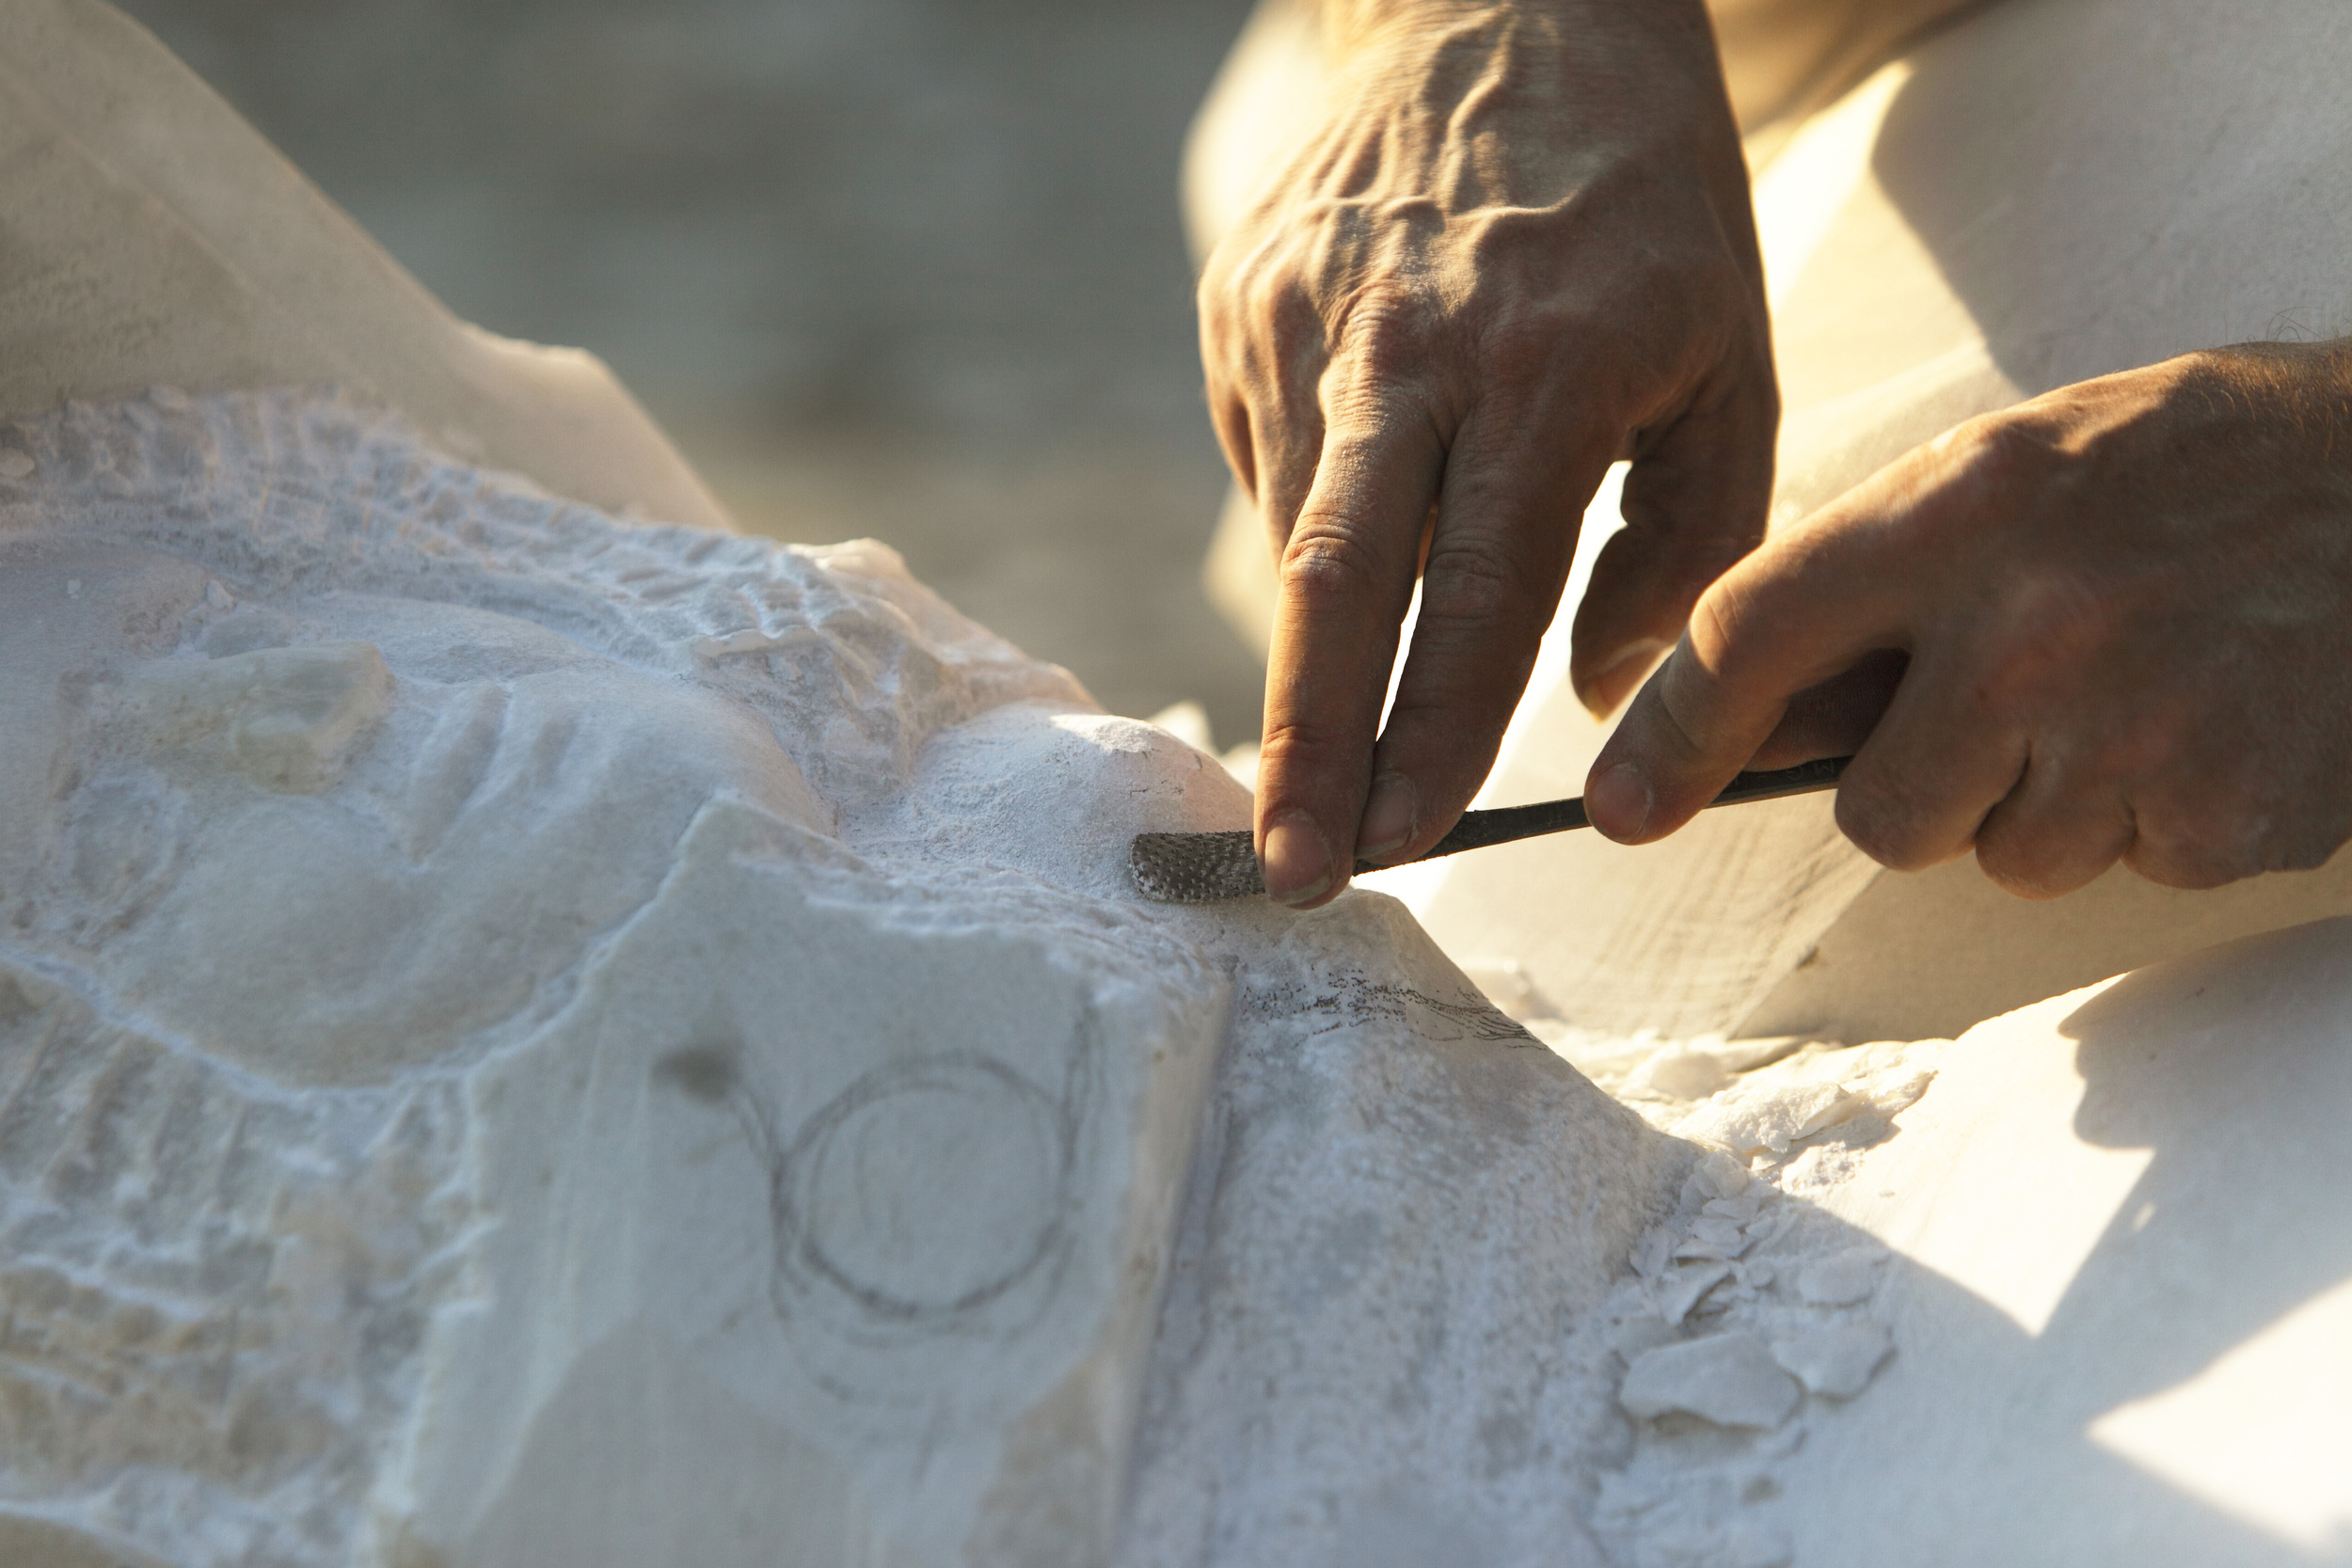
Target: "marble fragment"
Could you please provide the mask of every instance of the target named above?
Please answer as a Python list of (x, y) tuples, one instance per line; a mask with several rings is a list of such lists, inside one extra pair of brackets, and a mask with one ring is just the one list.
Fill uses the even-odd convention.
[(1692, 1223), (1690, 1233), (1675, 1249), (1674, 1257), (1679, 1259), (1727, 1259), (1740, 1257), (1752, 1243), (1740, 1221), (1722, 1216), (1703, 1213)]
[(1763, 1339), (1752, 1333), (1738, 1330), (1645, 1352), (1631, 1363), (1618, 1395), (1629, 1413), (1648, 1420), (1676, 1412), (1693, 1415), (1720, 1426), (1764, 1429), (1777, 1428), (1794, 1411), (1802, 1396), (1798, 1384), (1780, 1367)]
[(1702, 1214), (1725, 1219), (1736, 1226), (1744, 1227), (1756, 1218), (1763, 1207), (1763, 1195), (1753, 1190), (1738, 1198), (1715, 1198), (1708, 1201), (1702, 1210)]
[(1865, 1323), (1804, 1329), (1770, 1341), (1773, 1359), (1804, 1384), (1808, 1392), (1849, 1399), (1862, 1392), (1894, 1347), (1884, 1327)]
[(1793, 1142), (1837, 1124), (1868, 1103), (1836, 1083), (1813, 1082), (1733, 1093), (1713, 1101), (1677, 1126), (1683, 1135), (1702, 1139), (1746, 1156), (1766, 1149), (1776, 1154), (1786, 1153)]
[(1751, 1191), (1755, 1180), (1747, 1166), (1710, 1149), (1694, 1164), (1692, 1179), (1709, 1200), (1733, 1200)]
[(1646, 1094), (1686, 1101), (1703, 1100), (1732, 1083), (1732, 1075), (1719, 1057), (1704, 1049), (1658, 1053), (1626, 1078), (1620, 1092), (1638, 1095)]
[(1624, 1318), (1612, 1332), (1610, 1339), (1611, 1347), (1629, 1365), (1644, 1354), (1661, 1346), (1680, 1342), (1684, 1338), (1682, 1331), (1653, 1313), (1635, 1313)]
[(1879, 1265), (1885, 1257), (1883, 1250), (1871, 1244), (1845, 1248), (1828, 1256), (1807, 1259), (1798, 1268), (1794, 1280), (1798, 1293), (1807, 1304), (1829, 1307), (1847, 1306), (1866, 1300), (1875, 1289)]
[(1652, 1299), (1661, 1319), (1668, 1324), (1680, 1324), (1713, 1289), (1733, 1273), (1732, 1265), (1727, 1261), (1700, 1259), (1667, 1271), (1652, 1282)]

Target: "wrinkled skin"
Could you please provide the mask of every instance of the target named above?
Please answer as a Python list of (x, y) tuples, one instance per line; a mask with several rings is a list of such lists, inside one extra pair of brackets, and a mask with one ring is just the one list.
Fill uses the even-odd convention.
[(2159, 884), (2202, 889), (2267, 870), (2316, 867), (2352, 834), (2352, 339), (2327, 345), (2252, 345), (2202, 353), (2076, 385), (1967, 423), (1912, 452), (1735, 566), (1701, 597), (1683, 640), (1641, 692), (1592, 770), (1588, 798), (1596, 826), (1621, 842), (1648, 843), (1678, 828), (1740, 768), (1855, 752), (1836, 800), (1839, 826), (1866, 853), (1899, 870), (1930, 866), (1971, 850), (1995, 882), (2025, 896), (2054, 896), (2084, 884), (2120, 860)]
[[(1705, 11), (1697, 0), (1562, 0), (1488, 5), (1336, 0), (1329, 8), (1340, 69), (1321, 129), (1208, 261), (1200, 290), (1209, 401), (1228, 458), (1263, 515), (1281, 562), (1258, 790), (1258, 843), (1269, 890), (1284, 903), (1311, 908), (1343, 889), (1353, 856), (1391, 863), (1419, 854), (1450, 829), (1486, 774), (1564, 587), (1583, 510), (1613, 458), (1631, 456), (1623, 531), (1605, 550), (1574, 628), (1571, 676), (1589, 705), (1613, 708), (1677, 637), (1700, 592), (1763, 536), (1778, 407), (1746, 178)], [(1385, 731), (1380, 710), (1403, 618), (1425, 551), (1424, 594), (1413, 644)]]

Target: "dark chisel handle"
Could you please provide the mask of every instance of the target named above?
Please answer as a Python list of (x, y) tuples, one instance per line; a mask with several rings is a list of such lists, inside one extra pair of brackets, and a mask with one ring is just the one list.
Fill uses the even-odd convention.
[[(1222, 832), (1137, 834), (1130, 845), (1129, 870), (1138, 893), (1156, 901), (1192, 904), (1215, 902), (1265, 892), (1250, 830)], [(1468, 813), (1422, 860), (1589, 825), (1582, 800), (1576, 799)], [(1836, 784), (1850, 757), (1809, 762), (1788, 769), (1740, 773), (1709, 805), (1724, 805), (1828, 789)], [(1359, 874), (1381, 868), (1359, 860), (1355, 870)]]
[[(1466, 813), (1454, 828), (1415, 862), (1590, 825), (1581, 797), (1558, 800)], [(1784, 769), (1740, 772), (1708, 806), (1713, 807), (1821, 791), (1834, 787), (1851, 757), (1815, 760)], [(1359, 860), (1355, 867), (1357, 875), (1386, 868)]]

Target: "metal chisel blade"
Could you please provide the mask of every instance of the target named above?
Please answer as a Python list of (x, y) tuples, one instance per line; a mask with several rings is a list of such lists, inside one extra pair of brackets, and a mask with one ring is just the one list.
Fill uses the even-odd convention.
[[(1205, 832), (1150, 832), (1136, 835), (1130, 846), (1129, 867), (1136, 888), (1145, 897), (1158, 902), (1200, 904), (1260, 895), (1265, 891), (1251, 831)], [(1454, 829), (1418, 860), (1589, 825), (1581, 798), (1466, 813)], [(1742, 772), (1708, 804), (1722, 806), (1834, 788), (1850, 757), (1816, 760), (1785, 769)], [(1359, 875), (1383, 868), (1359, 860), (1353, 869)]]

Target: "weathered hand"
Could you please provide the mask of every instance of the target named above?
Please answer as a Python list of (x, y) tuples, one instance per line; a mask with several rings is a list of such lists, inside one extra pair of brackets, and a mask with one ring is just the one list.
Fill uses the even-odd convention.
[[(1631, 456), (1623, 533), (1606, 549), (1574, 629), (1573, 679), (1590, 705), (1613, 707), (1675, 638), (1700, 591), (1762, 536), (1778, 405), (1744, 169), (1699, 0), (1366, 0), (1331, 9), (1356, 19), (1323, 129), (1206, 264), (1200, 297), (1209, 399), (1229, 460), (1262, 511), (1281, 562), (1258, 795), (1259, 849), (1275, 896), (1307, 908), (1343, 888), (1352, 858), (1408, 859), (1448, 831), (1485, 778), (1562, 592), (1582, 511), (1613, 458)], [(1425, 548), (1423, 596), (1413, 645), (1386, 730), (1374, 745), (1401, 621)]]
[(1909, 454), (1736, 566), (1702, 596), (1685, 639), (1640, 695), (1593, 768), (1588, 798), (1596, 824), (1614, 839), (1645, 843), (1677, 829), (1739, 768), (1857, 750), (1837, 799), (1838, 824), (1866, 853), (1894, 868), (1927, 867), (1974, 847), (1983, 871), (2013, 893), (2050, 897), (2086, 883), (2120, 859), (2164, 885), (2207, 888), (2265, 870), (2316, 867), (2352, 834), (2352, 341), (2318, 345), (2256, 345), (2203, 353), (2077, 385), (1968, 423)]

